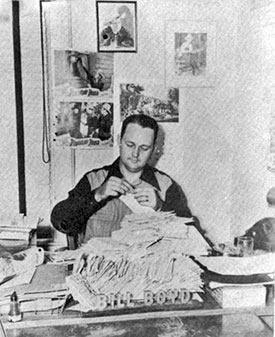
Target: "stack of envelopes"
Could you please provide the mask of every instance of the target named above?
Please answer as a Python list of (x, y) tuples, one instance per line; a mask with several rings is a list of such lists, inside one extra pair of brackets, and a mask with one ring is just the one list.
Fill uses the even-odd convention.
[[(158, 245), (162, 240), (158, 238), (148, 242), (140, 242), (133, 244), (128, 244), (122, 243), (111, 238), (92, 238), (83, 249), (83, 256), (75, 263), (74, 270), (74, 274), (66, 278), (69, 289), (75, 300), (80, 302), (82, 310), (99, 310), (97, 296), (102, 295), (119, 294), (126, 298), (127, 294), (131, 294), (133, 301), (142, 301), (144, 297), (144, 291), (150, 291), (154, 293), (161, 291), (168, 291), (171, 289), (185, 289), (193, 293), (201, 292), (203, 285), (201, 274), (202, 270), (191, 258), (183, 253), (174, 250), (172, 246), (168, 247), (164, 250), (160, 250)], [(89, 246), (91, 250), (89, 254)]]
[(138, 243), (146, 243), (150, 244), (157, 243), (154, 248), (160, 251), (170, 250), (191, 255), (198, 255), (207, 254), (207, 249), (210, 248), (207, 243), (196, 229), (194, 226), (187, 225), (193, 222), (193, 218), (187, 218), (177, 217), (173, 212), (156, 212), (148, 214), (134, 214), (126, 215), (121, 223), (121, 229), (112, 232), (112, 238), (120, 242), (132, 245)]

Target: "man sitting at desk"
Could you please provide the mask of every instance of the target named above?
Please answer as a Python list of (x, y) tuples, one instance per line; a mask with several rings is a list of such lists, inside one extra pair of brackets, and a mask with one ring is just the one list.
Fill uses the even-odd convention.
[(113, 164), (87, 172), (69, 194), (68, 198), (58, 203), (52, 211), (51, 220), (54, 227), (61, 232), (73, 235), (85, 230), (85, 241), (92, 237), (99, 236), (111, 236), (111, 232), (120, 228), (120, 223), (124, 216), (132, 212), (119, 197), (130, 193), (141, 206), (163, 211), (174, 211), (179, 217), (193, 217), (188, 207), (186, 198), (180, 186), (166, 174), (147, 164), (153, 152), (158, 132), (158, 124), (154, 119), (146, 115), (132, 115), (124, 120), (121, 131), (120, 146), (120, 156)]

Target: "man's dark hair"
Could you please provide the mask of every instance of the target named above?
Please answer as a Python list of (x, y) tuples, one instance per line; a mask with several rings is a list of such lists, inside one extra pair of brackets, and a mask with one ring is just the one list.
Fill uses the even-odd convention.
[(128, 116), (123, 122), (121, 130), (121, 140), (126, 130), (128, 124), (132, 123), (133, 124), (137, 124), (143, 128), (149, 128), (153, 130), (154, 132), (154, 144), (155, 142), (158, 134), (158, 130), (159, 128), (157, 122), (151, 117), (147, 115), (143, 114), (135, 114)]

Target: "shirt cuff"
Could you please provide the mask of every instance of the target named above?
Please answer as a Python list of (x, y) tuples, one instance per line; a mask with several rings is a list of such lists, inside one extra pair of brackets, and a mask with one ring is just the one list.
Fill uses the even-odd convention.
[(97, 205), (98, 209), (102, 207), (107, 203), (108, 199), (103, 200), (99, 202), (95, 199), (95, 195), (96, 189), (94, 191), (93, 189), (89, 195), (89, 196), (88, 200), (91, 205)]

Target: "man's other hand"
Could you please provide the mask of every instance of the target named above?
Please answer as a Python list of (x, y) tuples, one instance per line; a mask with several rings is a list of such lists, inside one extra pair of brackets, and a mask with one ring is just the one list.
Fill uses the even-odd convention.
[(148, 185), (149, 186), (141, 187), (136, 187), (134, 190), (134, 196), (137, 201), (143, 206), (151, 207), (152, 208), (156, 210), (158, 207), (158, 203), (159, 205), (158, 199), (159, 199), (156, 191), (155, 188), (152, 187)]

